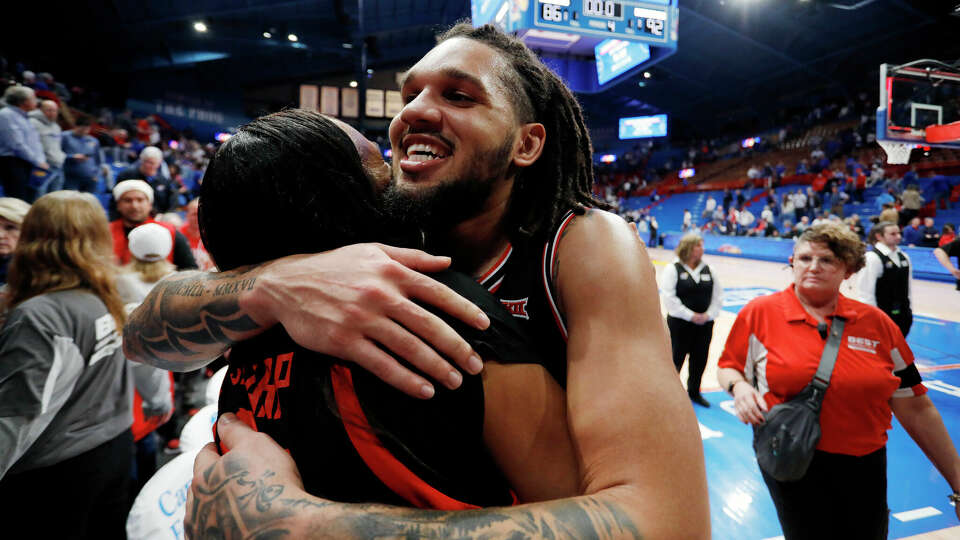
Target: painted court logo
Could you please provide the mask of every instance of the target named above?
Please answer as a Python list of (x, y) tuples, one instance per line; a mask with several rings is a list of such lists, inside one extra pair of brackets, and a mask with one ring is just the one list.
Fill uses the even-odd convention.
[(848, 347), (851, 349), (869, 353), (872, 354), (876, 354), (876, 348), (880, 341), (860, 337), (848, 336)]
[(511, 300), (501, 299), (500, 301), (514, 317), (521, 318), (529, 320), (529, 315), (526, 308), (528, 302), (528, 298), (524, 298), (517, 300)]

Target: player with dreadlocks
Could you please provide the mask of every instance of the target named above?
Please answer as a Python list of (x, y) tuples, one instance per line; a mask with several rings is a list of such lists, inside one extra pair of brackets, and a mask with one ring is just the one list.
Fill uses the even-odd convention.
[[(577, 103), (567, 89), (521, 43), (490, 28), (472, 29), (459, 25), (408, 71), (400, 87), (405, 106), (390, 124), (394, 176), (384, 194), (384, 206), (395, 217), (418, 223), (424, 231), (426, 250), (452, 256), (455, 268), (473, 275), (493, 292), (554, 360), (547, 369), (566, 389), (568, 427), (577, 453), (583, 496), (495, 510), (429, 512), (376, 505), (341, 505), (305, 494), (295, 469), (283, 450), (228, 416), (220, 422), (218, 433), (232, 451), (221, 457), (208, 447), (198, 455), (185, 524), (193, 533), (242, 531), (337, 538), (401, 537), (709, 538), (709, 515), (702, 447), (695, 417), (672, 365), (651, 263), (640, 240), (623, 220), (601, 209), (591, 196), (590, 144)], [(220, 291), (200, 278), (194, 302), (181, 302), (182, 282), (160, 291), (152, 314), (136, 312), (124, 336), (157, 335), (186, 313), (239, 314), (261, 328), (281, 322), (295, 341), (308, 348), (360, 363), (368, 359), (344, 343), (388, 347), (432, 375), (431, 362), (416, 363), (422, 343), (408, 331), (398, 340), (390, 324), (414, 331), (457, 361), (471, 354), (453, 340), (438, 339), (436, 329), (409, 315), (411, 293), (423, 300), (425, 285), (407, 286), (400, 263), (358, 284), (359, 251), (337, 252), (283, 259), (221, 277)], [(401, 261), (421, 269), (438, 266), (436, 260), (404, 254)], [(237, 503), (255, 492), (276, 497), (267, 506)], [(389, 381), (393, 373), (387, 362), (362, 364)], [(133, 346), (126, 350), (139, 360), (152, 361)], [(412, 375), (393, 380), (409, 390)], [(225, 336), (241, 340), (257, 330)], [(222, 334), (208, 339), (229, 347)], [(468, 317), (469, 311), (450, 308), (457, 316)], [(198, 515), (197, 508), (217, 509)]]

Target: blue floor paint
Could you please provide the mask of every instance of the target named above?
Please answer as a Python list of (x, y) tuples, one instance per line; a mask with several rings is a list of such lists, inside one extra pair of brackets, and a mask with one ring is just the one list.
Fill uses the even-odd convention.
[[(719, 540), (762, 539), (780, 536), (781, 532), (774, 507), (758, 470), (752, 448), (752, 430), (734, 417), (732, 399), (725, 392), (710, 392), (703, 395), (713, 405), (710, 409), (694, 406), (701, 427), (708, 477), (713, 538)], [(948, 485), (894, 417), (888, 439), (888, 502), (891, 512), (889, 538), (899, 538), (957, 526), (960, 522), (946, 496), (950, 491)], [(960, 323), (918, 316), (907, 340), (923, 368), (960, 364)], [(929, 371), (924, 370), (923, 376), (929, 396), (938, 409), (951, 436), (960, 445), (960, 367)], [(735, 314), (753, 297), (771, 293), (773, 288), (725, 288), (724, 309)], [(906, 522), (898, 521), (892, 514), (925, 507), (934, 507), (941, 514)]]

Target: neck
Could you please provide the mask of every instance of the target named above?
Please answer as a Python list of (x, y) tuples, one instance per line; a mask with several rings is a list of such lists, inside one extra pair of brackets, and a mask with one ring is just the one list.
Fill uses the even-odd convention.
[(446, 233), (428, 236), (427, 241), (429, 251), (451, 255), (453, 259), (453, 266), (458, 270), (473, 275), (481, 275), (490, 265), (494, 263), (510, 241), (503, 223), (512, 190), (513, 178), (498, 182), (480, 213), (473, 217), (459, 223)]
[(798, 288), (795, 288), (796, 295), (805, 311), (813, 317), (819, 322), (825, 322), (827, 316), (835, 312), (838, 301), (838, 292), (834, 292), (827, 294), (812, 294), (808, 291), (802, 291)]
[(121, 218), (122, 223), (125, 228), (130, 229), (135, 228), (148, 222), (149, 218), (139, 222), (134, 222), (122, 217)]

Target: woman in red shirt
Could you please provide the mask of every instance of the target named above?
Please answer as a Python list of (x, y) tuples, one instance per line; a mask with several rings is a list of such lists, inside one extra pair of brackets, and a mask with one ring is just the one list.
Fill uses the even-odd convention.
[(796, 396), (811, 380), (818, 367), (824, 343), (817, 324), (829, 324), (835, 315), (847, 319), (830, 385), (825, 394), (820, 417), (822, 434), (814, 458), (804, 477), (794, 482), (781, 482), (761, 471), (772, 497), (786, 538), (842, 537), (847, 538), (886, 538), (889, 511), (886, 502), (886, 440), (893, 413), (954, 489), (950, 500), (960, 501), (960, 458), (922, 382), (912, 354), (897, 326), (878, 308), (849, 299), (839, 293), (840, 284), (864, 265), (864, 246), (850, 230), (840, 224), (826, 223), (809, 228), (799, 239), (790, 260), (795, 282), (784, 291), (752, 300), (737, 316), (719, 363), (718, 382), (734, 397), (737, 417), (744, 423), (762, 424), (765, 411)]

